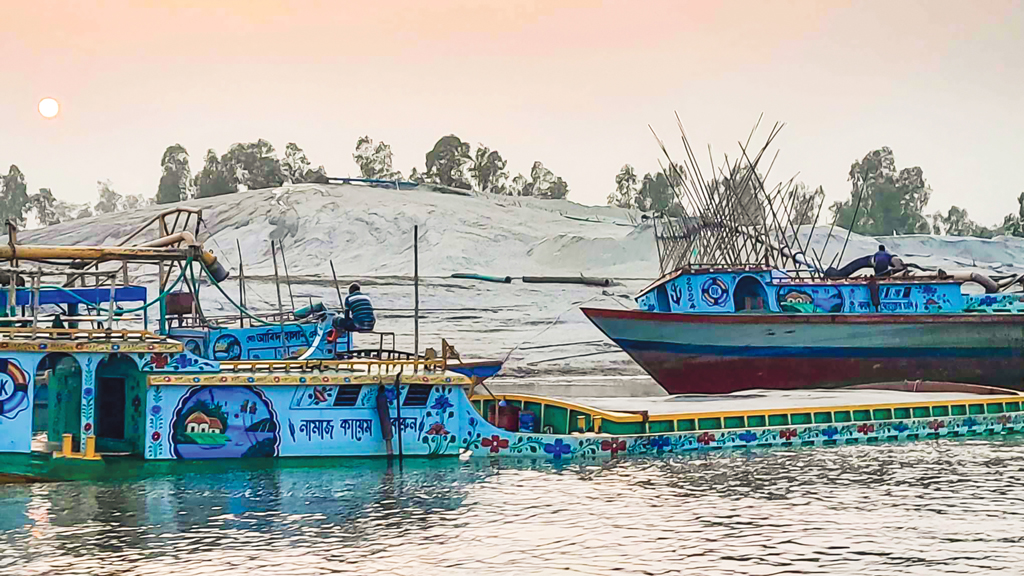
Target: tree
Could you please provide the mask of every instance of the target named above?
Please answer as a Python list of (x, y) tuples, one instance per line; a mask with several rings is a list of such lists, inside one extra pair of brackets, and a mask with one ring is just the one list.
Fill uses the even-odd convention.
[(182, 201), (189, 198), (192, 179), (189, 163), (189, 157), (185, 148), (179, 144), (175, 144), (166, 148), (161, 159), (162, 175), (160, 179), (156, 196), (156, 204), (164, 204)]
[(140, 194), (135, 195), (125, 195), (123, 202), (123, 210), (132, 210), (148, 206), (156, 201), (148, 199)]
[(526, 190), (528, 183), (527, 179), (521, 174), (517, 174), (517, 176), (513, 178), (508, 189), (508, 194), (512, 196), (527, 196)]
[(410, 172), (409, 176), (409, 180), (417, 183), (422, 184), (426, 182), (426, 179), (423, 173), (419, 172), (417, 168), (413, 167)]
[(388, 180), (402, 180), (402, 173), (393, 170), (393, 161), (391, 148), (388, 144), (381, 142), (375, 145), (372, 139), (368, 136), (362, 136), (357, 141), (353, 158), (359, 167), (362, 178)]
[(262, 138), (255, 142), (234, 144), (220, 160), (226, 174), (233, 175), (236, 182), (251, 190), (278, 187), (284, 184), (285, 179), (280, 162), (272, 145)]
[(675, 195), (665, 173), (660, 171), (654, 174), (648, 173), (644, 175), (637, 193), (635, 203), (637, 207), (644, 211), (653, 211), (661, 213), (666, 211), (676, 203)]
[(284, 157), (281, 163), (281, 168), (285, 178), (285, 181), (293, 184), (304, 183), (326, 183), (327, 177), (324, 168), (321, 164), (316, 170), (310, 168), (311, 164), (303, 150), (294, 143), (288, 143), (286, 147)]
[(531, 170), (531, 180), (523, 186), (521, 195), (526, 196), (535, 196), (540, 198), (553, 199), (563, 199), (567, 197), (569, 190), (567, 183), (560, 177), (556, 176), (552, 171), (547, 168), (539, 161), (535, 161)]
[(60, 223), (62, 221), (56, 210), (56, 204), (57, 202), (50, 189), (46, 188), (42, 188), (35, 194), (29, 197), (29, 202), (30, 206), (35, 215), (37, 220), (41, 226), (48, 226)]
[(110, 181), (97, 181), (99, 200), (95, 206), (95, 211), (100, 214), (111, 213), (119, 211), (123, 209), (123, 197), (114, 190)]
[(636, 208), (636, 196), (638, 188), (638, 180), (634, 169), (630, 164), (625, 164), (620, 170), (615, 179), (616, 185), (616, 190), (608, 196), (608, 204), (611, 205), (629, 209)]
[(852, 184), (851, 197), (847, 201), (833, 206), (833, 216), (838, 218), (839, 224), (850, 228), (861, 234), (876, 235), (886, 235), (894, 233), (916, 233), (929, 232), (931, 228), (923, 212), (929, 200), (931, 191), (924, 178), (921, 167), (906, 168), (898, 171), (891, 148), (884, 147), (867, 154), (863, 159), (852, 164), (849, 175)]
[(464, 166), (471, 161), (470, 154), (470, 144), (462, 142), (456, 135), (450, 135), (440, 138), (434, 145), (433, 149), (426, 154), (426, 177), (428, 181), (450, 187), (469, 190), (471, 187), (464, 174)]
[(507, 161), (503, 159), (498, 151), (489, 149), (481, 144), (475, 152), (475, 156), (469, 170), (470, 177), (476, 182), (478, 190), (482, 192), (493, 192), (504, 193), (504, 181), (509, 174), (505, 171)]
[(1009, 235), (1017, 237), (1024, 237), (1024, 191), (1018, 197), (1018, 213), (1005, 215), (1002, 227), (1003, 233)]
[(818, 214), (818, 205), (824, 201), (825, 194), (823, 188), (819, 187), (812, 191), (802, 182), (796, 182), (786, 193), (785, 205), (791, 207), (792, 220), (793, 226), (810, 225), (816, 224), (815, 219)]
[(238, 191), (237, 182), (235, 175), (216, 154), (215, 150), (211, 149), (206, 152), (204, 168), (195, 175), (194, 186), (196, 193), (196, 198), (205, 198), (234, 193)]
[(2, 185), (0, 185), (0, 225), (9, 220), (21, 228), (26, 224), (25, 211), (30, 202), (24, 175), (16, 165), (11, 165), (7, 175), (2, 177)]

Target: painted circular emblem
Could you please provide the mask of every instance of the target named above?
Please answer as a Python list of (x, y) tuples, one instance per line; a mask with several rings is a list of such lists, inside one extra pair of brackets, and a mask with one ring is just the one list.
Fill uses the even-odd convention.
[(0, 359), (0, 418), (12, 420), (21, 413), (28, 409), (29, 402), (28, 391), (28, 375), (14, 359)]
[(213, 359), (219, 361), (239, 360), (241, 356), (241, 345), (238, 339), (233, 334), (222, 334), (214, 341), (213, 350)]
[(706, 304), (710, 306), (720, 307), (725, 305), (728, 299), (728, 288), (725, 282), (720, 277), (709, 277), (701, 286), (701, 295)]

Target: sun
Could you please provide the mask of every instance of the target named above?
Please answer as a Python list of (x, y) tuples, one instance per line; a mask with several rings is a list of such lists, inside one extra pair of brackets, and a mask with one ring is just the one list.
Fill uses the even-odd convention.
[(46, 118), (53, 118), (59, 113), (59, 104), (54, 98), (44, 98), (39, 102), (38, 107), (39, 113)]

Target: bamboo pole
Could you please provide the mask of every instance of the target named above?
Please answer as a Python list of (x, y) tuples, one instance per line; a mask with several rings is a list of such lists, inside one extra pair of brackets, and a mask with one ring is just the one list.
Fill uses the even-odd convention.
[(418, 225), (414, 225), (414, 372), (418, 371), (419, 347), (419, 288), (418, 265)]
[[(243, 308), (245, 308), (245, 298), (244, 285), (245, 281), (244, 272), (244, 264), (242, 254), (240, 248), (240, 243), (238, 239), (236, 239), (236, 247), (238, 251), (239, 261), (239, 305)], [(245, 317), (244, 312), (240, 311), (239, 316), (240, 328), (244, 328), (244, 321)]]
[(274, 270), (275, 286), (277, 295), (279, 318), (279, 324), (282, 342), (282, 358), (287, 358), (287, 347), (285, 330), (284, 325), (284, 320), (283, 305), (279, 281), (278, 265), (277, 264), (275, 243), (271, 240), (272, 256)]
[(283, 246), (283, 240), (278, 240), (279, 245), (282, 255), (282, 261), (286, 278), (286, 282), (293, 312), (296, 308), (294, 298), (290, 281), (290, 277), (288, 269), (287, 264), (284, 247)]
[(333, 264), (333, 260), (330, 261), (330, 264), (334, 285), (336, 289), (339, 300), (339, 305), (344, 309), (344, 299), (342, 295), (336, 274), (334, 265)]

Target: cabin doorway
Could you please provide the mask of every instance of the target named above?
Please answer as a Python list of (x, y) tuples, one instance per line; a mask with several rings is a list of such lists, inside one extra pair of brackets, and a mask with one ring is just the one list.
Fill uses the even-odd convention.
[(125, 440), (126, 380), (121, 377), (98, 377), (97, 387), (96, 436), (100, 438), (115, 440)]
[(734, 304), (736, 312), (764, 312), (768, 310), (768, 299), (766, 290), (760, 280), (753, 276), (744, 276), (738, 280), (734, 290)]
[(145, 421), (144, 417), (146, 398), (146, 379), (134, 361), (126, 355), (116, 354), (106, 357), (98, 366), (96, 372), (96, 406), (94, 427), (97, 438), (97, 451), (104, 453), (141, 454), (144, 449)]
[(78, 452), (81, 448), (81, 419), (82, 369), (75, 357), (65, 353), (50, 353), (41, 358), (37, 366), (34, 382), (33, 409), (33, 448), (50, 452), (60, 449), (63, 434), (72, 434), (72, 449)]

